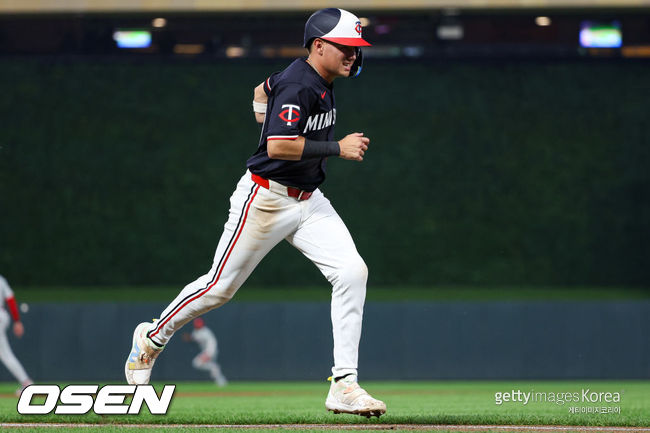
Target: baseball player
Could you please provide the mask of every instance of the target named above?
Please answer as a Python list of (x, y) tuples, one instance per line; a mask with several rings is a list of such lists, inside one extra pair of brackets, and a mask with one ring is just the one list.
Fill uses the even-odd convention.
[(7, 368), (22, 386), (15, 392), (18, 394), (27, 386), (33, 383), (25, 371), (23, 367), (12, 351), (6, 333), (10, 320), (9, 315), (4, 307), (4, 303), (6, 302), (14, 322), (13, 327), (13, 332), (16, 337), (21, 338), (24, 333), (24, 326), (20, 320), (20, 316), (14, 296), (13, 292), (4, 277), (0, 274), (0, 293), (1, 299), (5, 301), (0, 303), (0, 359)]
[(286, 240), (315, 264), (332, 285), (331, 316), (334, 343), (331, 385), (325, 404), (327, 409), (336, 413), (351, 413), (369, 417), (385, 414), (386, 405), (368, 394), (357, 382), (357, 364), (367, 277), (367, 268), (342, 220), (318, 187), (325, 180), (328, 157), (362, 162), (370, 140), (359, 131), (334, 141), (334, 127), (337, 119), (333, 83), (336, 78), (357, 76), (362, 66), (361, 46), (371, 45), (362, 38), (362, 25), (356, 15), (341, 9), (330, 8), (317, 11), (305, 22), (304, 47), (308, 49), (308, 56), (296, 60), (282, 71), (274, 74), (254, 89), (253, 107), (257, 119), (263, 122), (261, 135), (257, 150), (247, 161), (247, 168), (230, 199), (230, 211), (209, 272), (186, 286), (153, 323), (143, 322), (134, 331), (132, 349), (124, 366), (128, 384), (148, 384), (155, 360), (176, 331), (189, 321), (228, 302), (266, 254), (282, 240)]
[(202, 318), (199, 317), (193, 320), (194, 329), (191, 334), (185, 333), (182, 337), (187, 341), (193, 341), (197, 343), (202, 351), (192, 360), (193, 367), (200, 370), (205, 370), (209, 371), (210, 376), (215, 383), (220, 387), (226, 386), (228, 382), (221, 370), (220, 365), (216, 362), (218, 353), (218, 343), (214, 334), (205, 324)]

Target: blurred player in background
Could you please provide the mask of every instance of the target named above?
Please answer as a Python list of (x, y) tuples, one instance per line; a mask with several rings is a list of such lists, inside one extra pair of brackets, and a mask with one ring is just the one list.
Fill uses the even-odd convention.
[(191, 361), (194, 368), (208, 371), (212, 380), (220, 387), (226, 386), (228, 382), (221, 370), (220, 366), (217, 362), (218, 348), (218, 342), (213, 332), (206, 326), (202, 318), (196, 318), (193, 322), (194, 329), (191, 334), (186, 333), (182, 334), (185, 341), (194, 341), (199, 345), (201, 352)]
[(14, 322), (13, 327), (13, 332), (16, 337), (21, 338), (24, 333), (24, 327), (20, 319), (20, 315), (16, 303), (13, 292), (4, 277), (0, 274), (0, 295), (4, 302), (0, 302), (0, 359), (7, 368), (21, 385), (17, 391), (17, 395), (27, 386), (33, 383), (16, 357), (10, 347), (6, 332), (10, 322), (10, 317), (4, 307), (4, 303), (6, 302)]

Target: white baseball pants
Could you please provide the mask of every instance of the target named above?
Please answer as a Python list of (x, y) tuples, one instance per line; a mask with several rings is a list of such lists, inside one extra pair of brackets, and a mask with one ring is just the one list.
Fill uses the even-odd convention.
[(368, 271), (345, 225), (328, 200), (318, 189), (308, 199), (303, 201), (287, 196), (286, 187), (272, 181), (268, 190), (252, 181), (251, 174), (248, 170), (240, 180), (232, 196), (229, 217), (216, 250), (213, 265), (209, 272), (186, 286), (162, 313), (148, 335), (158, 344), (166, 344), (175, 332), (188, 322), (208, 311), (228, 302), (267, 253), (284, 238), (313, 262), (332, 285), (331, 317), (334, 343), (334, 364), (332, 371), (334, 377), (357, 373), (359, 345)]
[(209, 372), (211, 378), (220, 386), (225, 386), (228, 382), (221, 369), (219, 364), (216, 361), (216, 356), (211, 356), (207, 353), (203, 352), (197, 355), (192, 361), (192, 365), (195, 369), (207, 371)]
[(23, 384), (30, 380), (22, 365), (21, 364), (14, 354), (11, 348), (6, 334), (11, 320), (8, 313), (2, 308), (0, 308), (0, 360), (7, 368), (19, 383)]

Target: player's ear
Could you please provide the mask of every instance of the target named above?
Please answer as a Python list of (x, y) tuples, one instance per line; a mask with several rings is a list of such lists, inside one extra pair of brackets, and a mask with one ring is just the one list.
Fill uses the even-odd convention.
[(322, 55), (323, 53), (324, 47), (324, 43), (322, 39), (318, 38), (316, 38), (312, 43), (312, 50), (315, 50), (317, 54)]

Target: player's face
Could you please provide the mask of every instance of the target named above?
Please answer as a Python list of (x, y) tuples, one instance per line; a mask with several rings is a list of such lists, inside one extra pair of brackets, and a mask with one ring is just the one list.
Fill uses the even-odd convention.
[(352, 65), (356, 59), (356, 52), (355, 47), (342, 45), (327, 41), (324, 41), (323, 49), (324, 51), (324, 65), (328, 71), (333, 77), (342, 76), (346, 77), (349, 76)]

